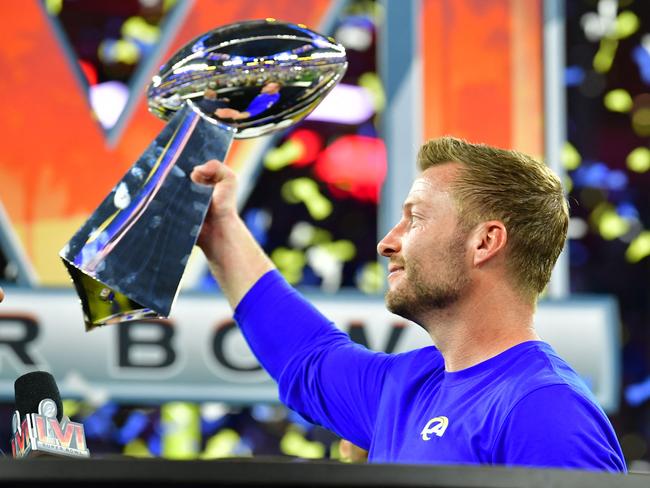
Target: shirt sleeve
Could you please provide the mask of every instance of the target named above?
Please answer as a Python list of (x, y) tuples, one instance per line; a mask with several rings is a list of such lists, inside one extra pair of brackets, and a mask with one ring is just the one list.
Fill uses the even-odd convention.
[(369, 448), (385, 376), (394, 356), (371, 351), (351, 341), (348, 335), (339, 330), (288, 284), (277, 271), (273, 270), (264, 275), (247, 293), (235, 310), (235, 317), (249, 345), (261, 364), (278, 383), (281, 401), (308, 419), (329, 429), (364, 449)]
[(508, 415), (495, 442), (493, 452), (495, 464), (514, 466), (566, 468), (618, 472), (627, 472), (623, 455), (612, 426), (602, 410), (591, 401), (572, 389), (567, 385), (559, 384), (540, 388), (524, 396), (512, 409)]
[(248, 106), (245, 111), (249, 113), (251, 117), (257, 116), (264, 111), (269, 109), (271, 107), (278, 101), (280, 97), (280, 93), (272, 94), (265, 94), (263, 93), (258, 95), (252, 100)]

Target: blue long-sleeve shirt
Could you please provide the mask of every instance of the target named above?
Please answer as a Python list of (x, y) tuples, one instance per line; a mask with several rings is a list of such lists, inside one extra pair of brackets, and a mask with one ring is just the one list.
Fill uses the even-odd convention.
[(539, 341), (524, 342), (472, 367), (456, 372), (445, 372), (442, 354), (433, 346), (405, 353), (391, 355), (371, 351), (353, 342), (324, 317), (286, 282), (277, 271), (270, 271), (255, 284), (236, 308), (235, 317), (252, 350), (262, 365), (278, 383), (281, 400), (306, 418), (333, 431), (368, 451), (370, 462), (477, 464), (540, 467), (556, 467), (614, 471), (626, 471), (624, 458), (610, 422), (578, 375), (546, 343)]

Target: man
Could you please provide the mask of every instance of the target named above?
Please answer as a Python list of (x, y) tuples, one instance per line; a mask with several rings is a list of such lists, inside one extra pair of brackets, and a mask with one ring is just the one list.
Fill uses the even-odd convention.
[(2, 288), (0, 286), (0, 302), (2, 302), (4, 298), (4, 292)]
[(568, 210), (559, 179), (545, 166), (520, 153), (472, 144), (449, 137), (427, 142), (419, 152), (420, 176), (415, 180), (403, 207), (402, 218), (377, 246), (380, 254), (389, 258), (387, 308), (421, 325), (430, 335), (435, 346), (395, 355), (372, 352), (352, 342), (314, 309), (284, 281), (245, 228), (235, 209), (235, 175), (225, 166), (213, 161), (195, 168), (191, 178), (196, 182), (215, 185), (212, 204), (198, 240), (252, 350), (278, 384), (282, 401), (306, 417), (369, 451), (370, 462), (485, 464), (626, 471), (625, 462), (611, 424), (577, 374), (534, 332), (533, 321), (536, 299), (546, 285), (565, 240), (568, 224)]
[(280, 93), (282, 86), (279, 82), (271, 81), (265, 83), (262, 87), (259, 94), (250, 102), (245, 111), (241, 111), (230, 108), (218, 108), (213, 112), (217, 117), (226, 119), (241, 120), (254, 117), (268, 110), (280, 100)]

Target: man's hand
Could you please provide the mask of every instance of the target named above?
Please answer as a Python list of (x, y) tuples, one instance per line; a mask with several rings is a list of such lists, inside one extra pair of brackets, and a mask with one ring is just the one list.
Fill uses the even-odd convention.
[(212, 160), (194, 168), (190, 176), (193, 182), (214, 187), (211, 203), (197, 242), (199, 246), (205, 251), (212, 240), (217, 235), (228, 225), (228, 219), (237, 218), (236, 198), (237, 184), (236, 174), (229, 167), (215, 160)]
[(344, 439), (341, 439), (339, 445), (339, 451), (342, 462), (357, 463), (363, 463), (367, 462), (368, 458), (368, 451), (365, 450)]
[(250, 112), (243, 112), (230, 108), (220, 108), (215, 111), (215, 115), (220, 118), (230, 119), (237, 120), (245, 119), (250, 117)]

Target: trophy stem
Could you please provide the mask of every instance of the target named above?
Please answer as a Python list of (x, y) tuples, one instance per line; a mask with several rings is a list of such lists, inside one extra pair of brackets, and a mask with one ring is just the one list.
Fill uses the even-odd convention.
[(178, 292), (181, 278), (210, 203), (211, 188), (193, 183), (189, 176), (193, 167), (210, 159), (224, 161), (233, 138), (233, 130), (206, 117), (187, 103), (170, 121), (60, 253), (81, 299), (87, 328), (112, 323), (148, 317), (167, 317)]

